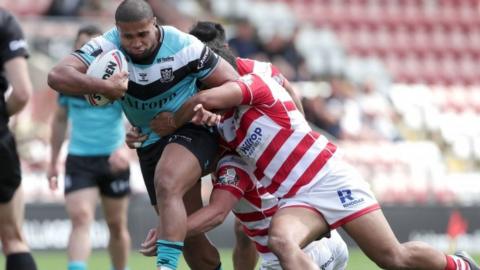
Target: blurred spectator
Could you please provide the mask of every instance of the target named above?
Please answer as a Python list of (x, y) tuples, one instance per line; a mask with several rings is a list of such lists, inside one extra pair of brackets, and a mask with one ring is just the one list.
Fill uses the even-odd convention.
[(343, 114), (342, 104), (340, 105), (339, 99), (334, 93), (333, 88), (330, 84), (326, 84), (330, 93), (328, 97), (326, 98), (318, 95), (310, 97), (306, 97), (303, 99), (303, 103), (306, 119), (313, 124), (335, 138), (340, 139), (341, 135), (340, 120)]
[(401, 138), (399, 133), (394, 124), (396, 116), (388, 99), (381, 93), (377, 90), (373, 80), (366, 80), (360, 88), (360, 92), (357, 98), (362, 115), (362, 121), (365, 128), (373, 131), (370, 135), (379, 139), (383, 139), (393, 141), (400, 140)]
[(41, 0), (29, 1), (7, 0), (2, 0), (0, 5), (6, 9), (17, 15), (22, 15), (20, 16), (29, 15), (42, 15), (47, 11), (53, 0)]
[(171, 2), (167, 0), (148, 0), (147, 2), (150, 4), (158, 21), (159, 24), (171, 25), (183, 31), (188, 31), (194, 22), (194, 20), (188, 16), (180, 12), (176, 6)]
[(256, 59), (256, 55), (262, 52), (261, 44), (258, 37), (256, 28), (252, 25), (248, 19), (244, 18), (238, 18), (235, 22), (235, 37), (229, 40), (229, 47), (233, 50), (234, 54), (240, 57), (245, 58), (252, 58)]
[(51, 16), (78, 16), (80, 11), (80, 9), (85, 2), (85, 0), (53, 0), (46, 14), (46, 15)]
[(391, 110), (387, 98), (376, 90), (372, 80), (367, 81), (357, 90), (352, 83), (340, 77), (332, 77), (329, 81), (330, 94), (326, 97), (319, 96), (309, 97), (305, 97), (303, 101), (306, 116), (309, 121), (334, 137), (343, 140), (368, 141), (395, 141), (400, 139), (399, 133), (395, 126), (395, 112)]
[(275, 63), (274, 59), (281, 59), (290, 66), (289, 68), (294, 72), (289, 78), (287, 70), (281, 70), (289, 80), (297, 80), (301, 77), (299, 73), (300, 67), (304, 62), (304, 58), (297, 50), (292, 39), (286, 39), (280, 35), (276, 34), (265, 43), (263, 47), (266, 54), (271, 61)]

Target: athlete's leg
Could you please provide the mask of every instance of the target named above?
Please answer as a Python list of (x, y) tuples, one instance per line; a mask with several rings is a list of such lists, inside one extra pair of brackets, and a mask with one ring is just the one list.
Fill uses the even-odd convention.
[(90, 232), (90, 227), (94, 218), (96, 203), (99, 197), (97, 188), (91, 187), (77, 190), (70, 192), (65, 195), (66, 210), (72, 224), (72, 227), (68, 242), (67, 253), (69, 262), (80, 262), (85, 263), (89, 256), (91, 251)]
[(14, 195), (10, 201), (6, 203), (0, 203), (0, 233), (2, 245), (3, 252), (6, 256), (13, 253), (28, 252), (30, 251), (26, 243), (21, 230), (21, 225), (23, 218), (24, 212), (23, 193), (21, 188), (17, 188)]
[(287, 270), (294, 269), (317, 270), (319, 267), (301, 249), (314, 240), (320, 235), (328, 231), (328, 225), (320, 214), (313, 209), (302, 207), (287, 207), (279, 209), (273, 217), (270, 225), (269, 234), (269, 247), (272, 251), (279, 259), (283, 269)]
[[(157, 228), (158, 234), (158, 239), (157, 265), (166, 265), (171, 269), (175, 269), (179, 255), (182, 249), (186, 234), (186, 228), (187, 216), (183, 198), (184, 194), (192, 187), (193, 187), (201, 175), (201, 168), (198, 160), (190, 150), (180, 144), (174, 143), (170, 143), (165, 148), (155, 170), (155, 185), (158, 213), (159, 211), (159, 223)], [(164, 258), (159, 257), (164, 256)]]
[(6, 256), (6, 270), (35, 270), (36, 266), (33, 258), (30, 253), (28, 246), (22, 234), (22, 227), (24, 212), (23, 191), (20, 187), (21, 179), (20, 162), (18, 157), (14, 138), (10, 133), (0, 135), (0, 229), (0, 238), (3, 252)]
[(381, 210), (376, 210), (347, 223), (343, 227), (346, 231), (356, 242), (366, 255), (380, 267), (386, 269), (417, 269), (442, 270), (446, 269), (446, 256), (442, 253), (436, 250), (424, 243), (418, 242), (408, 242), (401, 245), (395, 236)]
[(256, 250), (254, 242), (244, 233), (243, 229), (243, 225), (236, 219), (235, 220), (234, 227), (234, 231), (236, 240), (235, 245), (232, 256), (233, 260), (234, 270), (251, 270), (255, 269), (259, 256)]
[(102, 203), (106, 221), (110, 232), (109, 246), (108, 247), (112, 263), (114, 270), (122, 270), (126, 269), (131, 241), (127, 226), (128, 204), (128, 196), (125, 196), (118, 198), (102, 196)]
[(23, 222), (24, 211), (23, 194), (21, 188), (17, 188), (11, 200), (5, 203), (0, 203), (0, 236), (3, 252), (6, 257), (6, 263), (5, 270), (37, 270), (36, 265), (23, 236), (21, 226)]
[[(218, 251), (208, 239), (205, 234), (195, 236), (186, 238), (185, 240), (183, 254), (187, 263), (192, 270), (215, 270), (220, 264), (220, 257)], [(197, 183), (185, 194), (184, 199), (187, 214), (190, 214), (203, 207), (201, 195), (201, 182), (197, 180)]]

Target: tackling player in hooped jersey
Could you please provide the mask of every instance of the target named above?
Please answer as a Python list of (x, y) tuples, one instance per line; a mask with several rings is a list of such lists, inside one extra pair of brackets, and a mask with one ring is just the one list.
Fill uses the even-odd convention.
[[(278, 259), (270, 250), (268, 246), (268, 229), (270, 225), (271, 218), (278, 209), (278, 199), (270, 194), (262, 187), (250, 172), (249, 166), (241, 158), (234, 154), (227, 154), (218, 163), (216, 172), (212, 179), (214, 188), (211, 195), (209, 204), (188, 217), (188, 236), (209, 231), (223, 222), (231, 210), (242, 224), (245, 232), (254, 242), (257, 250), (261, 255), (262, 261), (260, 269), (281, 269)], [(306, 254), (313, 259), (320, 269), (329, 270), (340, 270), (345, 269), (348, 259), (348, 250), (346, 244), (336, 231), (332, 231), (330, 237), (315, 241), (311, 243), (303, 249)], [(145, 255), (153, 257), (154, 251), (151, 247), (155, 233), (151, 232), (143, 244), (148, 247), (140, 251)]]
[[(278, 208), (270, 223), (268, 246), (279, 259), (283, 269), (318, 269), (317, 265), (299, 248), (331, 229), (343, 227), (365, 253), (380, 267), (386, 269), (410, 269), (441, 270), (480, 269), (476, 263), (464, 252), (458, 252), (453, 255), (445, 255), (424, 243), (414, 241), (400, 244), (393, 233), (368, 185), (351, 166), (344, 162), (336, 146), (327, 140), (325, 136), (312, 131), (303, 116), (296, 108), (291, 106), (292, 100), (283, 87), (270, 77), (263, 77), (256, 74), (249, 74), (241, 77), (237, 82), (226, 83), (222, 86), (202, 91), (185, 103), (183, 107), (172, 116), (175, 126), (190, 120), (199, 124), (215, 122), (220, 118), (208, 110), (218, 109), (227, 111), (223, 116), (217, 126), (221, 136), (251, 168), (249, 172), (256, 178), (267, 191), (280, 199)], [(236, 66), (235, 61), (230, 61), (231, 65)]]
[[(272, 217), (278, 209), (278, 199), (266, 191), (255, 179), (249, 166), (238, 156), (233, 153), (223, 157), (218, 163), (216, 172), (213, 178), (213, 184), (214, 188), (211, 195), (209, 205), (197, 211), (188, 218), (188, 226), (189, 234), (200, 233), (220, 224), (231, 210), (242, 224), (245, 232), (254, 242), (257, 250), (263, 259), (260, 269), (281, 269), (278, 259), (271, 251), (268, 246), (268, 230)], [(348, 257), (348, 250), (346, 244), (336, 231), (332, 231), (330, 237), (315, 241), (307, 245), (303, 250), (317, 264), (320, 269), (329, 270), (342, 270), (346, 268)]]
[[(216, 172), (212, 178), (213, 184), (213, 189), (208, 205), (188, 216), (188, 234), (193, 235), (206, 232), (223, 223), (231, 210), (241, 223), (244, 231), (254, 243), (257, 251), (261, 254), (262, 260), (260, 269), (279, 270), (281, 269), (278, 259), (271, 251), (268, 246), (268, 230), (272, 217), (278, 209), (278, 199), (266, 191), (249, 171), (252, 171), (246, 163), (235, 153), (225, 155), (218, 163)], [(348, 250), (345, 243), (338, 233), (333, 230), (330, 237), (315, 241), (306, 246), (303, 250), (318, 265), (319, 269), (328, 270), (344, 270), (348, 260)], [(151, 231), (144, 243), (145, 248), (140, 251), (145, 255), (153, 257), (155, 250), (151, 248), (154, 241), (155, 233)], [(248, 267), (245, 265), (237, 269), (252, 269), (256, 263)]]
[[(115, 11), (116, 27), (101, 36), (90, 41), (78, 51), (66, 57), (50, 71), (48, 78), (49, 85), (54, 89), (65, 94), (101, 94), (112, 100), (119, 100), (128, 119), (135, 128), (127, 134), (127, 144), (131, 147), (140, 146), (137, 150), (143, 176), (152, 205), (156, 205), (156, 209), (159, 215), (158, 229), (159, 233), (157, 269), (175, 269), (185, 241), (187, 212), (201, 207), (200, 186), (198, 179), (209, 171), (218, 147), (216, 133), (210, 128), (187, 124), (179, 128), (175, 133), (165, 137), (159, 137), (152, 129), (159, 121), (153, 121), (156, 115), (164, 110), (175, 111), (191, 96), (196, 93), (199, 80), (208, 87), (218, 86), (226, 82), (235, 80), (238, 76), (234, 69), (197, 39), (172, 27), (158, 25), (151, 9), (147, 2), (139, 0), (123, 0)], [(95, 58), (104, 53), (117, 48), (124, 52), (128, 61), (129, 74), (119, 72), (104, 80), (85, 75), (89, 65)], [(187, 259), (205, 257), (204, 264), (195, 264), (198, 269), (220, 269), (218, 253), (203, 235), (193, 239), (187, 239), (186, 245), (199, 248), (186, 248), (185, 252), (193, 252)], [(187, 194), (186, 201), (189, 205), (184, 205), (183, 196)]]

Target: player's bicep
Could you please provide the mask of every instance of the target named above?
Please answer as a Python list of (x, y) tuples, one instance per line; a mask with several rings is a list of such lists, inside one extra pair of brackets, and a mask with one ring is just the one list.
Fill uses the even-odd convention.
[(212, 192), (210, 199), (209, 206), (215, 207), (217, 213), (218, 212), (225, 216), (233, 209), (234, 206), (238, 201), (240, 199), (231, 192), (230, 191), (219, 188), (215, 188)]
[(222, 58), (220, 56), (217, 65), (211, 72), (209, 75), (202, 79), (201, 78), (202, 83), (208, 87), (214, 87), (219, 86), (229, 81), (233, 81), (237, 79), (238, 79), (239, 75), (238, 74), (231, 65)]
[(74, 55), (68, 55), (60, 61), (57, 65), (57, 67), (66, 68), (73, 68), (82, 73), (86, 73), (88, 68), (88, 65), (78, 57)]

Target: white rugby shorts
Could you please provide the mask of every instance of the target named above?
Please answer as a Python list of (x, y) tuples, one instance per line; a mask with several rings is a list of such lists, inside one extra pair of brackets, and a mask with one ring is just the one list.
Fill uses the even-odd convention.
[(340, 155), (335, 154), (326, 164), (328, 170), (324, 176), (318, 179), (316, 183), (311, 186), (307, 189), (301, 190), (293, 196), (288, 198), (282, 198), (279, 203), (279, 208), (294, 207), (303, 207), (311, 209), (322, 215), (329, 225), (330, 229), (334, 229), (369, 212), (380, 209), (380, 207), (368, 184), (360, 175), (357, 170), (343, 160)]

